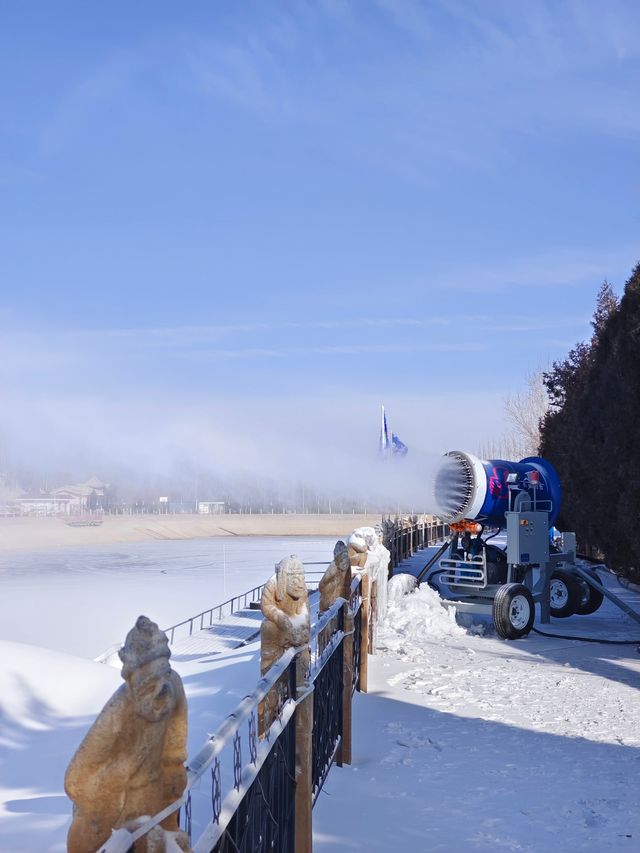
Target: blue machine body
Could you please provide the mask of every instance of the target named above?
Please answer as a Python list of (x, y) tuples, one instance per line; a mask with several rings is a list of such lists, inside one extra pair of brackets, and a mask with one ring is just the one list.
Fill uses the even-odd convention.
[[(511, 473), (516, 475), (515, 485), (522, 491), (526, 492), (529, 500), (534, 501), (538, 509), (548, 511), (550, 528), (555, 522), (561, 507), (562, 491), (558, 475), (551, 463), (540, 457), (528, 457), (518, 462), (503, 460), (480, 460), (487, 476), (486, 496), (475, 518), (503, 528), (505, 521), (505, 512), (509, 511), (510, 491), (507, 478)], [(535, 487), (531, 483), (537, 479), (537, 483)]]

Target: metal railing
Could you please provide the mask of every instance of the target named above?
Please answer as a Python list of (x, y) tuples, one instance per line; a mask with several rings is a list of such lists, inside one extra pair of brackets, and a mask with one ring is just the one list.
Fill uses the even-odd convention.
[[(213, 851), (236, 810), (233, 801), (244, 794), (263, 766), (269, 754), (293, 716), (295, 709), (295, 663), (299, 649), (288, 649), (260, 680), (252, 693), (245, 697), (232, 714), (227, 717), (214, 734), (209, 737), (201, 749), (187, 764), (187, 785), (181, 797), (147, 820), (133, 832), (125, 829), (116, 830), (97, 853), (126, 853), (132, 845), (167, 817), (185, 806), (183, 822), (186, 833), (191, 833), (191, 792), (207, 772), (211, 770), (211, 798), (212, 820), (194, 846), (194, 851)], [(284, 675), (288, 675), (289, 695), (281, 708), (279, 716), (270, 729), (269, 737), (259, 744), (257, 737), (257, 707)], [(234, 748), (231, 769), (233, 776), (232, 788), (223, 801), (221, 790), (221, 753), (229, 744)], [(249, 761), (243, 767), (242, 754), (249, 755)]]
[(449, 535), (449, 526), (434, 516), (414, 516), (401, 518), (383, 517), (382, 526), (385, 546), (390, 551), (389, 578), (398, 564), (412, 556), (416, 551), (433, 545), (442, 540)]
[(314, 675), (312, 746), (312, 799), (315, 803), (333, 763), (341, 743), (343, 728), (343, 698), (344, 682), (343, 678), (344, 654), (343, 607), (337, 613), (337, 624), (329, 654), (324, 653)]
[(274, 737), (273, 744), (255, 777), (213, 848), (209, 848), (209, 843), (205, 838), (193, 848), (194, 853), (205, 853), (211, 849), (217, 853), (251, 853), (258, 850), (269, 850), (295, 853), (295, 763), (296, 733), (295, 718), (292, 714), (285, 722), (280, 733)]
[[(262, 680), (267, 688), (244, 699), (245, 713), (240, 716), (237, 711), (222, 725), (211, 739), (219, 744), (213, 764), (206, 744), (199, 754), (206, 767), (211, 767), (211, 819), (193, 846), (194, 853), (266, 850), (271, 849), (294, 853), (295, 758), (296, 658), (300, 650), (289, 650), (271, 668)], [(258, 737), (257, 707), (275, 689), (279, 700), (278, 714), (261, 742)], [(224, 746), (233, 744), (232, 771), (234, 780), (223, 798), (221, 759)], [(189, 770), (199, 761), (197, 756), (188, 766)], [(186, 824), (185, 829), (191, 839), (191, 826)], [(231, 720), (238, 717), (238, 724)], [(246, 730), (241, 724), (247, 722)]]
[[(163, 629), (169, 640), (169, 645), (173, 645), (176, 639), (176, 632), (179, 639), (184, 636), (192, 636), (194, 632), (213, 626), (216, 621), (220, 621), (226, 617), (232, 615), (238, 611), (249, 608), (252, 604), (256, 604), (260, 601), (266, 582), (245, 592), (232, 597), (221, 603), (168, 627)], [(308, 590), (311, 592), (316, 590), (323, 572), (314, 571), (305, 574)], [(328, 563), (307, 563), (303, 565), (328, 565)], [(182, 627), (184, 631), (180, 631)]]
[[(295, 713), (297, 705), (308, 697), (297, 695), (296, 672), (298, 655), (307, 649), (288, 649), (260, 680), (252, 693), (247, 696), (187, 764), (187, 785), (181, 797), (133, 831), (122, 829), (116, 831), (97, 853), (126, 853), (133, 844), (175, 811), (182, 809), (182, 829), (191, 837), (193, 825), (193, 792), (197, 786), (200, 794), (205, 774), (210, 773), (210, 820), (192, 846), (194, 853), (230, 853), (234, 851), (276, 850), (290, 853), (294, 852), (295, 756)], [(356, 622), (361, 618), (361, 580), (358, 576), (353, 582), (350, 603), (340, 598), (312, 625), (310, 640), (309, 692), (313, 690), (312, 773), (313, 803), (317, 797), (336, 757), (342, 740), (344, 626), (347, 608)], [(274, 690), (278, 698), (277, 716), (261, 741), (258, 735), (258, 708)], [(225, 768), (222, 756), (230, 752)]]

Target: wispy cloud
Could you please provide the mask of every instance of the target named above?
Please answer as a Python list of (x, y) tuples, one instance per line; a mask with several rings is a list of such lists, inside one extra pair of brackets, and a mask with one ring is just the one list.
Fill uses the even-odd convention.
[[(313, 125), (318, 143), (340, 146), (341, 153), (379, 165), (419, 184), (429, 184), (444, 161), (480, 171), (492, 171), (521, 144), (522, 135), (545, 139), (551, 132), (573, 134), (581, 128), (597, 135), (637, 138), (640, 134), (640, 111), (636, 110), (640, 71), (635, 62), (640, 50), (632, 35), (640, 24), (640, 9), (628, 3), (610, 3), (604, 15), (598, 3), (499, 3), (490, 5), (448, 0), (427, 4), (412, 0), (381, 0), (354, 13), (349, 4), (333, 3), (292, 7), (273, 16), (282, 25), (264, 26), (261, 19), (234, 41), (197, 38), (189, 52), (189, 66), (195, 83), (204, 93), (274, 121)], [(342, 62), (341, 39), (347, 31), (357, 63)], [(621, 80), (605, 73), (596, 82), (593, 77), (613, 64), (624, 64), (627, 72)], [(315, 33), (332, 26), (334, 40), (318, 40)], [(284, 42), (277, 36), (282, 28), (288, 33)], [(397, 50), (399, 36), (405, 40)], [(338, 131), (349, 126), (349, 134)]]
[(419, 343), (349, 344), (292, 346), (280, 346), (276, 348), (238, 346), (233, 348), (201, 347), (197, 349), (184, 349), (177, 354), (178, 358), (186, 359), (200, 363), (248, 360), (258, 361), (262, 360), (300, 358), (315, 356), (407, 355), (422, 353), (477, 353), (486, 351), (486, 344), (462, 341), (458, 342), (453, 341), (449, 343)]
[[(129, 357), (132, 351), (156, 350), (193, 352), (198, 357), (206, 354), (212, 358), (265, 358), (308, 353), (326, 354), (339, 352), (345, 354), (433, 351), (478, 351), (479, 343), (472, 341), (476, 327), (483, 336), (488, 331), (516, 332), (574, 328), (588, 321), (588, 315), (569, 314), (558, 317), (502, 314), (498, 320), (494, 314), (459, 314), (455, 316), (433, 315), (422, 317), (360, 317), (343, 320), (322, 320), (240, 323), (154, 327), (128, 327), (120, 328), (11, 330), (11, 323), (6, 323), (0, 343), (0, 356), (9, 361), (9, 352), (15, 353), (21, 348), (24, 357), (31, 353), (39, 353), (33, 358), (40, 362), (42, 347), (47, 347), (61, 359), (65, 352), (91, 351), (95, 354), (106, 352)], [(343, 331), (359, 334), (360, 342), (340, 343), (319, 342), (318, 333)], [(399, 334), (399, 338), (382, 343), (373, 343), (367, 340), (366, 332), (379, 330), (388, 335)], [(305, 345), (291, 346), (283, 334), (289, 331), (301, 333), (307, 341)], [(270, 346), (246, 346), (247, 336), (260, 336), (275, 342)], [(408, 333), (430, 332), (429, 343), (403, 340)], [(465, 342), (453, 342), (449, 340), (451, 328), (465, 327)], [(214, 346), (224, 341), (228, 342), (226, 346)]]
[(544, 253), (533, 257), (513, 258), (496, 264), (468, 263), (458, 267), (452, 266), (433, 278), (440, 287), (474, 293), (497, 293), (528, 288), (550, 288), (573, 287), (587, 283), (593, 287), (618, 273), (625, 274), (636, 256), (640, 253), (640, 244), (611, 249), (567, 249)]
[(41, 131), (40, 146), (40, 155), (45, 157), (57, 154), (82, 130), (84, 125), (97, 115), (101, 114), (122, 97), (130, 83), (132, 74), (140, 60), (129, 54), (118, 52), (99, 65), (89, 74), (66, 92), (59, 100), (47, 123)]

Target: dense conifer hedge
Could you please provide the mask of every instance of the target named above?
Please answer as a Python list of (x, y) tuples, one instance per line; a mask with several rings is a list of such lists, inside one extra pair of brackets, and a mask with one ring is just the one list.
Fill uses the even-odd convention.
[(590, 342), (578, 344), (563, 361), (556, 362), (544, 378), (551, 406), (542, 423), (540, 453), (556, 466), (563, 485), (564, 499), (560, 524), (564, 529), (576, 531), (580, 543), (598, 548), (603, 552), (609, 565), (634, 580), (640, 581), (640, 264), (637, 264), (626, 286), (619, 304), (609, 284), (605, 281), (599, 292), (593, 320), (593, 335)]

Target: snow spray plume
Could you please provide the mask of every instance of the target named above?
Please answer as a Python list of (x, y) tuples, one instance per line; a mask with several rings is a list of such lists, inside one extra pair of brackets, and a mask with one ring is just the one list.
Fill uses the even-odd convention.
[(1, 427), (12, 468), (23, 488), (43, 488), (85, 480), (93, 474), (114, 485), (117, 502), (157, 501), (159, 494), (194, 504), (196, 500), (225, 500), (237, 509), (252, 507), (253, 511), (291, 509), (308, 511), (433, 512), (438, 508), (434, 498), (433, 479), (438, 457), (413, 448), (408, 458), (383, 460), (377, 458), (376, 438), (362, 418), (362, 403), (356, 402), (349, 408), (343, 403), (331, 405), (326, 401), (224, 400), (204, 405), (192, 400), (179, 400), (174, 396), (170, 407), (165, 400), (50, 399), (33, 397), (3, 411)]

